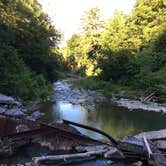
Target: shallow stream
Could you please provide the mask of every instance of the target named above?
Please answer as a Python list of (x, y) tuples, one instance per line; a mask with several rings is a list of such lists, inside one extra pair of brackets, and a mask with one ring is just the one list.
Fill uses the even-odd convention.
[[(141, 132), (162, 129), (166, 127), (166, 116), (161, 113), (154, 112), (150, 112), (145, 110), (130, 110), (124, 107), (119, 106), (111, 101), (106, 99), (95, 103), (91, 103), (95, 109), (91, 110), (83, 106), (83, 104), (74, 102), (73, 100), (83, 100), (77, 95), (81, 95), (80, 91), (76, 90), (71, 86), (66, 83), (62, 82), (54, 83), (54, 88), (55, 92), (54, 101), (45, 101), (40, 104), (39, 111), (45, 114), (41, 119), (42, 121), (47, 122), (55, 122), (60, 120), (65, 119), (87, 125), (103, 130), (111, 135), (115, 138), (119, 139), (129, 135), (134, 135)], [(5, 159), (0, 162), (9, 164), (22, 163), (29, 162), (33, 156), (42, 155), (46, 154), (48, 150), (37, 148), (35, 151), (33, 147), (27, 147), (29, 148), (24, 148), (15, 156), (9, 159)], [(79, 166), (100, 165), (107, 165), (107, 162), (104, 160), (98, 160), (96, 161), (79, 164)], [(105, 139), (101, 135), (85, 130), (78, 128), (81, 132), (91, 137), (98, 139)], [(87, 96), (84, 93), (83, 95), (86, 99)]]

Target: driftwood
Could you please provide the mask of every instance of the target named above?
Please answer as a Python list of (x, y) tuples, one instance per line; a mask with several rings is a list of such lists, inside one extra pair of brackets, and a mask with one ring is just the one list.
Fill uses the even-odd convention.
[(154, 92), (144, 98), (143, 101), (149, 101), (153, 98), (151, 97), (156, 93)]
[(145, 145), (146, 151), (147, 149), (148, 158), (150, 159), (152, 155), (152, 152), (148, 142), (145, 136), (143, 136), (143, 140)]
[[(144, 135), (143, 138), (143, 139), (147, 153), (148, 157), (148, 162), (150, 165), (159, 166), (166, 166), (166, 159), (156, 147), (150, 140), (149, 143), (147, 139)], [(151, 148), (152, 146), (152, 150)]]
[(32, 158), (33, 164), (34, 166), (38, 166), (43, 162), (48, 162), (63, 161), (71, 159), (75, 159), (88, 158), (91, 156), (99, 156), (104, 154), (107, 150), (101, 150), (99, 151), (94, 151), (82, 153), (72, 154), (60, 155), (48, 156), (36, 157)]

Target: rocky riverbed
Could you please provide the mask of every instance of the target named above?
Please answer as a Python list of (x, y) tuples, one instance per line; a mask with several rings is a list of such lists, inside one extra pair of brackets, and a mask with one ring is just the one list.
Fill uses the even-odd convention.
[(33, 102), (30, 104), (26, 106), (20, 101), (18, 101), (14, 98), (10, 96), (7, 96), (3, 94), (0, 94), (0, 114), (3, 114), (11, 116), (20, 117), (32, 120), (36, 120), (40, 118), (40, 117), (44, 115), (45, 114), (38, 111), (37, 112), (38, 105), (36, 104), (40, 102), (35, 102), (35, 103)]
[(104, 96), (105, 95), (100, 92), (92, 91), (90, 90), (78, 89), (71, 84), (70, 83), (66, 83), (66, 81), (59, 81), (55, 83), (54, 84), (54, 90), (56, 93), (56, 95), (55, 100), (66, 101), (72, 104), (77, 105), (81, 105), (87, 109), (93, 111), (95, 111), (95, 103), (97, 103), (105, 101), (110, 101), (115, 103), (120, 106), (125, 107), (131, 110), (139, 110), (137, 109), (143, 110), (159, 112), (166, 113), (166, 107), (156, 103), (151, 102), (147, 103), (136, 100), (127, 99), (123, 98), (117, 98), (113, 97), (109, 98)]
[[(123, 98), (117, 98), (113, 97), (111, 98), (105, 97), (102, 93), (94, 91), (81, 89), (78, 89), (71, 84), (65, 81), (58, 81), (53, 84), (55, 94), (51, 97), (48, 97), (47, 100), (54, 102), (59, 101), (71, 103), (73, 105), (80, 105), (86, 109), (91, 111), (95, 111), (95, 104), (98, 103), (105, 101), (109, 102), (110, 101), (115, 103), (120, 106), (125, 107), (132, 111), (133, 110), (137, 110), (137, 109), (150, 111), (161, 112), (164, 114), (166, 113), (166, 107), (160, 105), (156, 103), (144, 103), (140, 101), (127, 99)], [(41, 118), (44, 114), (39, 111), (39, 106), (41, 101), (34, 102), (30, 102), (24, 106), (21, 101), (18, 101), (12, 97), (4, 95), (5, 94), (0, 94), (0, 113), (4, 113), (4, 114), (16, 116), (21, 117), (25, 117), (32, 120), (36, 120)]]

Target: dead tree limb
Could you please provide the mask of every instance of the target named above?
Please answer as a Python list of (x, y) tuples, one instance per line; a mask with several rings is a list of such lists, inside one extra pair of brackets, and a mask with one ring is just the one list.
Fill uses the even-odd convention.
[(90, 130), (101, 134), (108, 138), (114, 146), (117, 146), (118, 143), (117, 142), (113, 137), (106, 133), (98, 129), (85, 125), (81, 124), (66, 120), (64, 120), (62, 121), (66, 124), (69, 124), (82, 128)]
[(145, 136), (143, 136), (144, 145), (145, 145), (148, 156), (149, 160), (151, 158), (152, 152), (148, 142)]
[(60, 161), (64, 161), (70, 159), (76, 159), (87, 158), (91, 156), (99, 156), (104, 154), (107, 150), (101, 150), (97, 151), (93, 151), (82, 153), (73, 154), (59, 155), (46, 156), (38, 157), (33, 157), (32, 160), (34, 166), (39, 166), (42, 162), (46, 162), (50, 161), (48, 162), (52, 161), (50, 162)]

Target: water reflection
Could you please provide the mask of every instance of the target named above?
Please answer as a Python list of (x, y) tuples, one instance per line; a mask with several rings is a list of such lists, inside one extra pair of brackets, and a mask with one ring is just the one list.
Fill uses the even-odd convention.
[[(161, 114), (162, 113), (150, 112), (141, 110), (129, 111), (129, 110), (122, 107), (116, 106), (115, 104), (111, 103), (101, 103), (97, 105), (96, 106), (96, 111), (89, 111), (85, 109), (79, 105), (73, 105), (67, 102), (57, 101), (59, 102), (53, 103), (43, 103), (41, 106), (41, 111), (45, 113), (47, 115), (41, 119), (47, 122), (58, 121), (64, 119), (92, 126), (103, 130), (110, 134), (114, 137), (117, 138), (121, 138), (127, 135), (133, 135), (143, 131), (156, 130), (160, 129), (165, 128), (166, 124), (166, 116)], [(86, 134), (94, 138), (102, 139), (101, 135), (99, 135), (93, 132), (85, 130), (79, 128), (80, 131), (84, 134)]]

